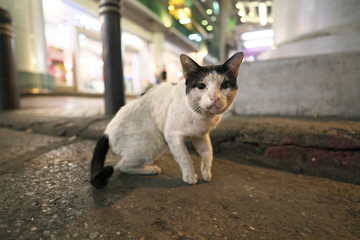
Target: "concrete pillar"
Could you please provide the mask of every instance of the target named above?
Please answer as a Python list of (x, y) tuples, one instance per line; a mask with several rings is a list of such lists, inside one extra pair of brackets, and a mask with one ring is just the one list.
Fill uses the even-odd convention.
[(276, 0), (273, 5), (274, 17), (274, 25), (273, 23), (275, 45), (276, 49), (262, 54), (261, 59), (267, 59), (283, 57), (290, 57), (336, 53), (360, 50), (360, 21), (359, 0), (346, 0), (342, 1), (336, 0), (299, 0), (295, 1), (281, 0)]
[(228, 55), (226, 47), (227, 39), (227, 29), (228, 21), (230, 17), (230, 12), (231, 2), (228, 0), (221, 0), (220, 2), (219, 0), (220, 6), (219, 25), (219, 58), (220, 62), (223, 62), (227, 60)]

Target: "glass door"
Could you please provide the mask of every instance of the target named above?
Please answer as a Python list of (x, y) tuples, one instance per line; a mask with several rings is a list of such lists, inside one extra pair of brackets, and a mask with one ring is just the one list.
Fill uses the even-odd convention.
[(89, 93), (97, 93), (101, 94), (104, 93), (103, 65), (102, 54), (102, 43), (98, 34), (92, 32), (88, 30), (77, 28), (77, 40), (76, 63), (76, 72), (77, 80), (76, 78), (77, 88), (78, 92)]

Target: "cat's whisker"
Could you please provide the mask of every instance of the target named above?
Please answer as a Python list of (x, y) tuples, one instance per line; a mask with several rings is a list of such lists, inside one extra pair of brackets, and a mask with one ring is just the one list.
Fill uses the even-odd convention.
[(203, 112), (203, 108), (198, 105), (195, 105), (195, 109), (194, 107), (195, 112), (196, 112), (200, 114)]

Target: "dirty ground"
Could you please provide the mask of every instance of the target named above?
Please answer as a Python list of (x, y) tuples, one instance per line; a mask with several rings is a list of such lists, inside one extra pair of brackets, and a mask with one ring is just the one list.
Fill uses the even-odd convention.
[[(95, 142), (78, 138), (58, 137), (0, 128), (1, 165), (0, 170), (1, 194), (0, 239), (360, 239), (360, 186), (338, 182), (327, 179), (294, 174), (241, 164), (218, 157), (214, 159), (213, 172), (213, 181), (209, 183), (201, 182), (194, 186), (189, 186), (182, 182), (179, 168), (170, 155), (166, 153), (157, 163), (162, 169), (160, 176), (135, 176), (116, 174), (110, 179), (107, 187), (101, 190), (94, 189), (88, 182), (89, 161)], [(199, 157), (192, 155), (199, 174)], [(108, 164), (115, 164), (115, 158), (110, 155)]]

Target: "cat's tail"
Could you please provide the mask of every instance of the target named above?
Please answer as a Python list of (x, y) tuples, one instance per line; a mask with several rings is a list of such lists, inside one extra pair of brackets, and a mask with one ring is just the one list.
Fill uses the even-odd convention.
[(98, 141), (94, 150), (90, 168), (90, 183), (94, 186), (98, 188), (104, 187), (107, 183), (107, 179), (113, 174), (114, 170), (112, 166), (108, 166), (104, 167), (105, 158), (109, 148), (109, 141), (108, 136), (104, 135), (98, 140)]

